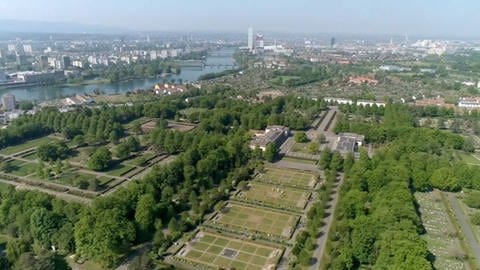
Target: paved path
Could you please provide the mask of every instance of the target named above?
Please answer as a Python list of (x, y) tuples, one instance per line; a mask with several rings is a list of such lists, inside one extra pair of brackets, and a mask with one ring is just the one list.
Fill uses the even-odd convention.
[(131, 264), (136, 257), (140, 256), (145, 253), (152, 249), (153, 244), (152, 242), (148, 242), (146, 243), (141, 245), (135, 248), (133, 252), (127, 256), (127, 258), (114, 270), (128, 270), (129, 265)]
[(314, 259), (312, 265), (308, 268), (311, 270), (317, 270), (319, 267), (321, 258), (322, 258), (328, 237), (332, 223), (333, 223), (335, 210), (337, 205), (338, 197), (338, 192), (343, 182), (344, 178), (344, 174), (343, 173), (339, 175), (339, 180), (335, 186), (334, 185), (332, 199), (330, 202), (330, 207), (325, 213), (330, 214), (324, 219), (325, 225), (321, 229), (321, 234), (317, 241), (317, 246), (313, 253), (313, 257)]
[(445, 192), (447, 198), (455, 216), (459, 223), (463, 232), (466, 241), (469, 246), (473, 256), (474, 256), (478, 263), (480, 264), (480, 246), (472, 230), (470, 223), (462, 210), (460, 205), (457, 199), (453, 193), (449, 193)]

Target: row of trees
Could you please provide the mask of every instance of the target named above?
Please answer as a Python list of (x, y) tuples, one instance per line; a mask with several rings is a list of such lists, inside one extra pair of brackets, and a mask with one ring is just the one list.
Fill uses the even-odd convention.
[(317, 201), (310, 209), (307, 214), (307, 229), (299, 233), (296, 239), (295, 244), (292, 249), (292, 254), (296, 256), (291, 259), (290, 265), (292, 269), (301, 269), (304, 267), (309, 266), (312, 260), (313, 252), (316, 247), (316, 242), (325, 218), (325, 210), (331, 199), (331, 195), (333, 190), (333, 186), (337, 181), (337, 173), (344, 170), (348, 171), (353, 164), (354, 160), (352, 155), (348, 155), (345, 160), (340, 154), (337, 158), (337, 153), (332, 154), (331, 152), (325, 151), (329, 157), (323, 161), (321, 166), (325, 173), (324, 183), (319, 190), (317, 196)]
[[(412, 192), (417, 191), (427, 191), (433, 188), (455, 191), (462, 187), (478, 187), (480, 179), (472, 174), (478, 169), (459, 164), (452, 156), (452, 150), (464, 147), (465, 141), (461, 136), (437, 130), (413, 127), (413, 116), (411, 111), (399, 106), (386, 106), (383, 124), (368, 123), (375, 131), (381, 131), (382, 137), (369, 136), (368, 139), (373, 142), (389, 142), (388, 147), (378, 150), (373, 158), (369, 158), (366, 152), (362, 151), (359, 159), (346, 174), (346, 180), (341, 190), (334, 223), (328, 245), (331, 260), (328, 269), (358, 269), (366, 265), (374, 269), (433, 269), (426, 243), (419, 235), (424, 232)], [(361, 125), (342, 119), (340, 123), (341, 130), (358, 132)], [(322, 159), (328, 160), (328, 156)]]

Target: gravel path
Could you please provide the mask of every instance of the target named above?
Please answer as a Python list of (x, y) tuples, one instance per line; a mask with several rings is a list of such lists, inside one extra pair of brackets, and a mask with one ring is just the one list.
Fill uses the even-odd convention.
[(325, 213), (329, 215), (324, 219), (325, 225), (321, 229), (321, 234), (317, 241), (317, 246), (313, 253), (313, 257), (314, 259), (311, 264), (309, 268), (311, 270), (316, 270), (319, 268), (320, 262), (324, 252), (330, 229), (333, 222), (334, 215), (338, 200), (338, 192), (343, 182), (344, 178), (344, 174), (343, 173), (339, 175), (339, 180), (335, 186), (334, 185), (332, 199), (330, 203), (330, 207)]
[(457, 198), (456, 199), (455, 194), (445, 192), (447, 198), (455, 216), (459, 223), (463, 232), (465, 239), (471, 250), (473, 255), (480, 265), (480, 246), (475, 236), (471, 226), (468, 220), (468, 218), (464, 213), (461, 208)]

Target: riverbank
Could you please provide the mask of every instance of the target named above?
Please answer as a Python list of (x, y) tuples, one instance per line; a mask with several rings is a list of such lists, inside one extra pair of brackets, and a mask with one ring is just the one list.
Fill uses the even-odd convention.
[(76, 94), (88, 94), (98, 92), (109, 94), (119, 94), (133, 91), (137, 89), (148, 89), (158, 83), (169, 82), (197, 82), (201, 76), (210, 73), (218, 73), (227, 70), (234, 65), (233, 53), (234, 49), (224, 49), (216, 52), (222, 57), (215, 56), (206, 58), (205, 62), (209, 64), (203, 68), (182, 68), (180, 74), (171, 73), (169, 74), (160, 74), (151, 78), (141, 78), (137, 79), (131, 78), (127, 78), (130, 80), (125, 80), (113, 82), (104, 78), (99, 78), (91, 79), (76, 83), (68, 83), (64, 82), (54, 85), (50, 85), (20, 86), (16, 88), (0, 89), (0, 96), (7, 93), (15, 94), (17, 101), (42, 101), (53, 100), (67, 96), (72, 96)]
[(94, 79), (84, 80), (80, 82), (70, 83), (64, 83), (59, 85), (59, 86), (64, 87), (73, 87), (86, 85), (97, 84), (106, 84), (111, 83), (110, 80), (102, 78), (96, 78)]

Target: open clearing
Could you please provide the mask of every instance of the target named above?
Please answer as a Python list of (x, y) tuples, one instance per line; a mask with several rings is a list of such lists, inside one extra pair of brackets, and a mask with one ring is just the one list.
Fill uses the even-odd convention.
[(33, 163), (30, 163), (24, 162), (17, 160), (10, 160), (6, 163), (8, 163), (9, 170), (6, 172), (18, 176), (25, 176), (34, 173), (37, 169), (37, 165)]
[[(196, 125), (188, 123), (178, 122), (172, 121), (168, 121), (167, 128), (173, 130), (181, 132), (187, 132), (192, 130), (197, 127), (196, 126)], [(152, 131), (157, 125), (157, 120), (149, 120), (151, 121), (144, 122), (141, 126), (141, 128), (144, 133), (148, 133)]]
[[(36, 186), (41, 186), (46, 190), (54, 192), (60, 190), (63, 192), (69, 191), (74, 196), (78, 196), (83, 203), (83, 198), (101, 195), (126, 182), (145, 174), (146, 169), (157, 163), (162, 164), (169, 161), (168, 156), (162, 155), (149, 151), (142, 151), (133, 154), (125, 160), (114, 159), (111, 167), (104, 171), (98, 172), (92, 170), (87, 167), (88, 160), (100, 145), (76, 147), (76, 144), (70, 144), (70, 150), (68, 156), (62, 160), (62, 168), (58, 170), (54, 163), (44, 162), (43, 172), (39, 173), (40, 161), (36, 152), (36, 147), (42, 143), (53, 142), (62, 140), (61, 138), (57, 138), (50, 135), (41, 138), (30, 140), (18, 145), (8, 147), (0, 150), (0, 154), (4, 159), (4, 167), (0, 172), (5, 175), (2, 180), (7, 183), (17, 185), (21, 183), (28, 185), (33, 185), (32, 189), (36, 189)], [(44, 178), (44, 174), (48, 168), (50, 176)], [(108, 144), (103, 146), (112, 150), (113, 146)], [(172, 159), (176, 156), (171, 156)]]
[(450, 221), (447, 212), (439, 194), (437, 190), (433, 192), (425, 193), (415, 193), (415, 196), (420, 206), (420, 211), (423, 224), (426, 230), (426, 234), (422, 236), (427, 242), (429, 250), (435, 257), (434, 265), (436, 269), (449, 269), (453, 270), (468, 269), (466, 265), (468, 263), (454, 257), (461, 257), (462, 254), (466, 254), (461, 245), (454, 226)]
[(316, 185), (317, 178), (314, 174), (303, 171), (296, 170), (290, 169), (285, 169), (273, 167), (266, 167), (266, 172), (256, 177), (255, 180), (267, 183), (296, 187), (307, 188), (312, 188)]
[(186, 245), (177, 253), (176, 257), (181, 258), (196, 264), (200, 264), (202, 268), (221, 269), (259, 269), (274, 269), (282, 253), (282, 249), (278, 247), (269, 246), (245, 240), (241, 240), (221, 235), (202, 231), (198, 233), (194, 239), (190, 243)]
[(457, 151), (459, 152), (456, 152), (457, 157), (458, 157), (464, 162), (470, 165), (475, 165), (480, 166), (480, 159), (476, 158), (473, 154)]
[(243, 201), (247, 202), (251, 202), (258, 203), (275, 208), (292, 209), (302, 210), (305, 206), (310, 196), (310, 192), (293, 188), (272, 185), (259, 182), (251, 182), (245, 191), (241, 191), (237, 194), (236, 198)]
[(299, 217), (295, 215), (262, 208), (255, 206), (252, 207), (238, 204), (229, 203), (213, 220), (214, 225), (218, 223), (226, 227), (243, 230), (250, 232), (258, 232), (288, 239), (291, 237)]
[(58, 141), (58, 139), (51, 137), (42, 137), (37, 139), (36, 139), (23, 142), (23, 143), (12, 146), (7, 147), (0, 150), (0, 154), (6, 155), (10, 155), (32, 148), (36, 147), (41, 144), (56, 141)]

